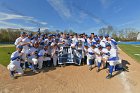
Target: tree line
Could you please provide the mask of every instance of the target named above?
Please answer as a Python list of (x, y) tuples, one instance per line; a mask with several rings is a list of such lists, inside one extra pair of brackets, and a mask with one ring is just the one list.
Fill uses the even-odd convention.
[[(137, 38), (139, 31), (134, 28), (130, 28), (116, 29), (112, 27), (114, 26), (108, 26), (106, 27), (101, 28), (98, 30), (98, 34), (101, 35), (109, 34), (111, 36), (116, 40), (119, 41), (137, 41)], [(16, 38), (18, 38), (20, 36), (20, 32), (24, 31), (26, 32), (30, 32), (35, 33), (38, 31), (34, 32), (36, 31), (31, 31), (23, 29), (14, 29), (9, 28), (5, 29), (0, 29), (0, 42), (14, 42)], [(76, 33), (72, 30), (66, 30), (62, 31), (58, 30), (52, 31), (47, 29), (41, 32), (44, 32), (42, 33), (50, 34), (54, 34), (62, 32), (65, 33), (74, 34)]]
[[(33, 31), (22, 29), (16, 29), (8, 28), (6, 29), (0, 29), (0, 42), (3, 43), (4, 41), (4, 43), (8, 42), (6, 43), (11, 42), (15, 42), (15, 40), (19, 37), (21, 32), (24, 32), (29, 33), (30, 32), (34, 34), (38, 32), (40, 30), (34, 31)], [(46, 29), (42, 31), (41, 32), (41, 33), (48, 34), (54, 34), (63, 32), (64, 33), (75, 34), (75, 32), (71, 30), (63, 30), (65, 31), (56, 30), (54, 31)]]
[(20, 33), (20, 29), (0, 29), (0, 42), (14, 42), (17, 37), (18, 37)]
[(108, 34), (112, 36), (115, 40), (120, 41), (137, 41), (137, 37), (139, 33), (139, 31), (137, 29), (133, 28), (127, 28), (119, 29), (115, 28), (117, 29), (113, 28), (113, 26), (108, 26), (106, 27), (100, 28), (98, 32), (98, 33), (103, 35)]

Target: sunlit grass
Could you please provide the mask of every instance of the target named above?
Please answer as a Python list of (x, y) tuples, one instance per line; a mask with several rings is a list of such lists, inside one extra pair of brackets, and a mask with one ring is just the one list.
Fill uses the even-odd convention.
[(15, 47), (14, 46), (10, 47), (8, 46), (7, 48), (6, 45), (2, 46), (4, 45), (0, 45), (0, 64), (5, 65), (3, 66), (7, 66), (9, 64), (10, 60), (11, 53), (15, 51)]
[[(140, 62), (140, 45), (132, 45), (120, 44), (119, 47), (127, 54), (138, 62)], [(136, 54), (138, 55), (135, 55)]]

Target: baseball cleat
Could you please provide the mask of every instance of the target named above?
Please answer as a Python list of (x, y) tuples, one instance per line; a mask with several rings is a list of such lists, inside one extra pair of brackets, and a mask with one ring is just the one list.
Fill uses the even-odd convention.
[(92, 69), (92, 67), (90, 67), (89, 70), (90, 72)]
[(34, 70), (33, 72), (37, 74), (40, 73), (38, 71)]
[(15, 76), (11, 76), (12, 81), (13, 80), (16, 79)]
[(122, 69), (123, 71), (127, 71), (127, 73), (129, 69), (127, 67), (123, 67)]
[(97, 69), (97, 72), (100, 72), (100, 69)]
[(107, 77), (106, 75), (106, 79), (108, 79), (112, 78), (112, 75), (110, 74), (109, 73)]

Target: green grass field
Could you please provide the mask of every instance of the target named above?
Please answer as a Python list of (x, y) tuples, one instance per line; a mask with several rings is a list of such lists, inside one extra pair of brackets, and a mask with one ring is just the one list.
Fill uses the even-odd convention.
[(118, 46), (127, 54), (132, 58), (136, 60), (136, 61), (140, 63), (140, 45), (128, 45), (122, 44)]
[(15, 46), (12, 44), (0, 44), (0, 46)]
[(5, 66), (7, 66), (9, 64), (10, 60), (10, 57), (12, 55), (7, 53), (11, 53), (15, 51), (15, 47), (13, 46), (7, 47), (5, 47), (10, 45), (8, 45), (0, 45), (0, 64), (1, 64)]

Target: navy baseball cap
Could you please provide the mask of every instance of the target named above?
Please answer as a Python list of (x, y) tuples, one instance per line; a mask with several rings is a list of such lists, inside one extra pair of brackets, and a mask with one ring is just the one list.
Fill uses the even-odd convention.
[(52, 35), (53, 34), (49, 34), (48, 37), (51, 37)]
[(21, 35), (26, 34), (26, 32), (20, 32)]
[(94, 36), (94, 33), (90, 33), (93, 34)]
[(107, 43), (106, 42), (106, 47), (110, 47), (109, 46), (111, 47), (111, 44)]
[(96, 46), (99, 48), (104, 48), (100, 45), (100, 44)]
[(48, 46), (48, 44), (46, 44), (45, 43), (44, 48)]
[(97, 35), (93, 35), (96, 37), (97, 37)]
[(28, 36), (33, 36), (33, 34), (32, 33), (28, 33)]

